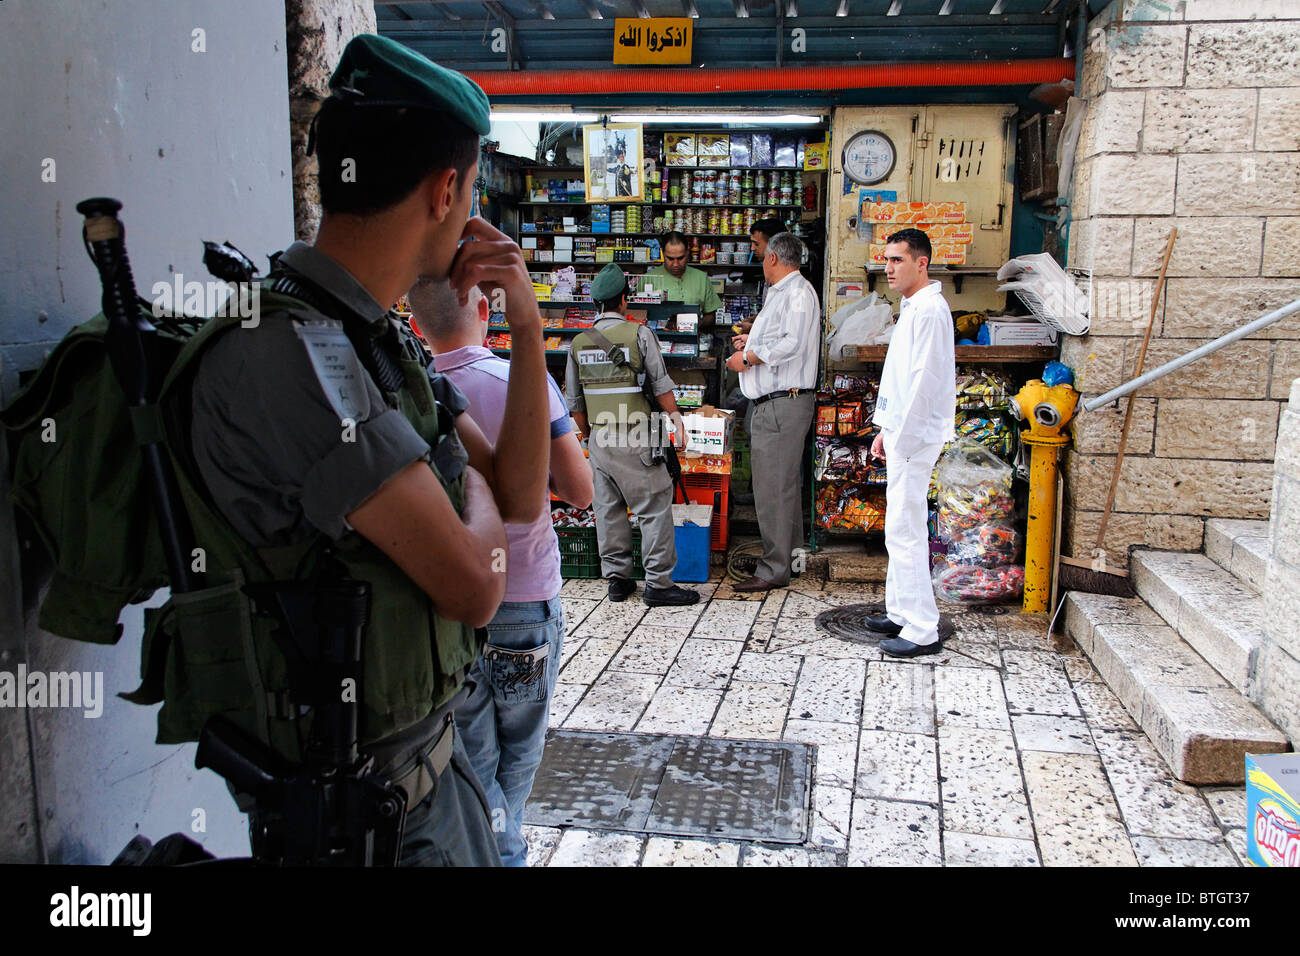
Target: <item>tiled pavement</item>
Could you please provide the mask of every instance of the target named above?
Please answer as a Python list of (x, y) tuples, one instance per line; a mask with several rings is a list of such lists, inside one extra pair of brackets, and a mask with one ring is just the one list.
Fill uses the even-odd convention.
[(911, 660), (890, 659), (873, 646), (842, 641), (816, 629), (815, 616), (839, 605), (882, 601), (881, 586), (800, 578), (790, 588), (755, 596), (736, 594), (725, 581), (698, 585), (705, 600), (691, 608), (646, 608), (637, 596), (618, 604), (605, 601), (605, 581), (566, 581), (562, 594), (568, 630), (550, 724), (567, 729), (797, 741), (816, 745), (809, 839), (798, 846), (677, 838), (604, 830), (528, 828), (530, 865), (700, 866), (881, 865), (1019, 866), (1126, 866), (1239, 865), (1244, 856), (1245, 797), (1243, 788), (1198, 788), (1179, 783), (1078, 648), (1064, 636), (1047, 637), (1044, 617), (946, 607), (957, 628), (942, 654)]

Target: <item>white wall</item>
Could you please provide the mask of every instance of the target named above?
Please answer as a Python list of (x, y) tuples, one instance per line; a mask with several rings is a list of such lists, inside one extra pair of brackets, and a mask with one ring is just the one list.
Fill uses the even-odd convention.
[[(174, 271), (204, 281), (201, 239), (230, 240), (265, 268), (267, 255), (293, 240), (284, 7), (276, 0), (5, 0), (0, 6), (0, 167), (0, 396), (7, 400), (17, 380), (67, 329), (98, 311), (99, 281), (82, 247), (76, 202), (103, 194), (120, 200), (137, 287), (142, 293)], [(138, 684), (141, 613), (137, 607), (124, 614), (125, 636), (115, 648), (84, 646), (24, 627), (18, 605), (7, 505), (0, 529), (0, 669), (103, 670), (107, 702), (102, 718), (86, 720), (78, 711), (0, 711), (0, 860), (107, 863), (136, 832), (154, 839), (182, 830), (223, 856), (248, 852), (245, 824), (218, 776), (193, 769), (193, 747), (154, 746), (155, 709), (136, 707), (113, 696)], [(206, 813), (207, 833), (190, 832), (196, 808)], [(41, 180), (46, 159), (54, 160), (55, 182)], [(196, 51), (195, 29), (204, 31), (205, 52)]]

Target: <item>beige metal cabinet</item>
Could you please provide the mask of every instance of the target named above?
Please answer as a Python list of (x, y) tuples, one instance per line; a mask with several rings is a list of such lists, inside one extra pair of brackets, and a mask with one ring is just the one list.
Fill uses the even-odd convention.
[[(826, 299), (828, 314), (838, 305), (836, 294), (839, 283), (863, 283), (873, 225), (859, 225), (861, 189), (896, 191), (899, 202), (960, 201), (967, 203), (967, 221), (971, 223), (973, 238), (961, 276), (962, 293), (957, 293), (955, 274), (935, 269), (953, 308), (1001, 308), (1004, 300), (993, 277), (970, 274), (972, 270), (996, 270), (1009, 255), (1014, 151), (1014, 106), (947, 105), (923, 107), (846, 107), (833, 111), (830, 168), (827, 189), (828, 265)], [(865, 187), (846, 178), (844, 170), (845, 148), (857, 134), (875, 129), (891, 139), (897, 158), (886, 180)], [(876, 290), (883, 295), (889, 292), (882, 275), (877, 276)]]

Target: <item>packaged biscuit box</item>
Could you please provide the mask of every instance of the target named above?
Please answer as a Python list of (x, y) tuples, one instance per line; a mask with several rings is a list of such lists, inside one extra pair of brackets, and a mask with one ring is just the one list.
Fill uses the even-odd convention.
[(1275, 754), (1245, 756), (1247, 810), (1246, 831), (1248, 857), (1254, 865), (1265, 867), (1300, 867), (1300, 753), (1279, 753)]
[(673, 155), (694, 157), (696, 153), (696, 139), (693, 133), (664, 133), (664, 149), (666, 155)]
[[(969, 247), (965, 244), (949, 242), (932, 242), (931, 263), (935, 265), (966, 265), (966, 252)], [(885, 251), (887, 243), (879, 241), (869, 244), (868, 259), (871, 264), (881, 265), (885, 264)]]
[(696, 155), (701, 156), (729, 157), (730, 151), (730, 137), (726, 134), (702, 134), (697, 135), (696, 146)]
[[(932, 243), (940, 242), (970, 244), (973, 240), (973, 224), (964, 223), (918, 223), (914, 226), (927, 234)], [(886, 242), (889, 236), (900, 228), (896, 223), (876, 223), (873, 240), (876, 244)]]
[(869, 208), (869, 220), (874, 223), (884, 222), (914, 224), (921, 223), (962, 223), (966, 221), (966, 204), (962, 202), (938, 201), (934, 202), (873, 202)]

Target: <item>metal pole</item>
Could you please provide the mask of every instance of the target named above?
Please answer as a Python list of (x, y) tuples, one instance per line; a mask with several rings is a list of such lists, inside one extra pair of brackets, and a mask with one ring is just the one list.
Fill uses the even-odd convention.
[(1076, 69), (1075, 84), (1073, 95), (1077, 97), (1082, 97), (1081, 91), (1082, 87), (1084, 66), (1084, 48), (1086, 44), (1086, 33), (1089, 10), (1087, 0), (1080, 0), (1076, 14), (1075, 47)]
[(1223, 347), (1256, 332), (1300, 311), (1300, 298), (1211, 342), (1205, 344), (1098, 397), (1084, 402), (1084, 409), (1094, 411), (1158, 379), (1218, 350)]

